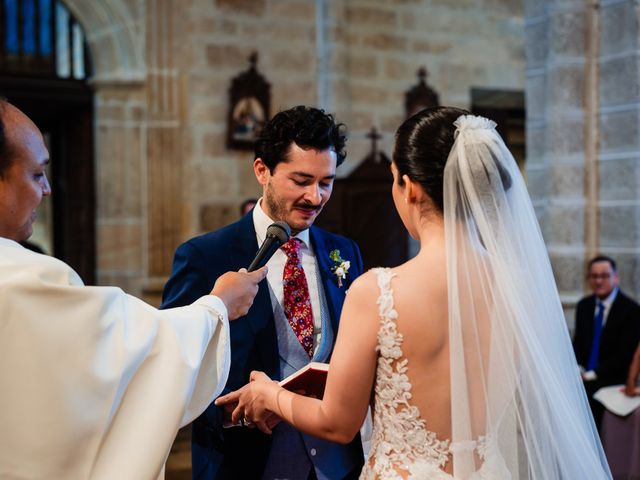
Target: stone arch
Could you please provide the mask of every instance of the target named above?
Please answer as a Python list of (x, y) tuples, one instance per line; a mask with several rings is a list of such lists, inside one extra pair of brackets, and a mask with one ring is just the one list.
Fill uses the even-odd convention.
[[(174, 0), (62, 0), (84, 29), (93, 64), (93, 75), (89, 80), (95, 91), (94, 115), (96, 201), (96, 278), (98, 284), (117, 285), (154, 303), (158, 303), (162, 286), (170, 269), (173, 252), (179, 241), (181, 222), (180, 202), (173, 201), (181, 195), (181, 155), (181, 122), (179, 112), (182, 107), (177, 70), (174, 66), (173, 30), (162, 19), (168, 18), (175, 5)], [(174, 102), (163, 102), (167, 91)]]
[(67, 6), (84, 28), (94, 64), (94, 83), (144, 81), (145, 76), (144, 39), (144, 7), (140, 2), (128, 4), (122, 0), (94, 0), (90, 2), (83, 0), (64, 0)]

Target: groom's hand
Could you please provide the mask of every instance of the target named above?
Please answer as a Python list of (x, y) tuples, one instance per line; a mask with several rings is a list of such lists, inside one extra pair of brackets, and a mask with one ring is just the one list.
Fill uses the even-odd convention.
[(280, 387), (266, 375), (263, 372), (251, 372), (250, 382), (243, 387), (218, 398), (215, 402), (218, 407), (229, 404), (235, 404), (235, 408), (232, 414), (231, 422), (256, 427), (264, 433), (268, 434), (272, 434), (272, 429), (280, 420), (267, 405), (269, 398), (275, 394)]
[(228, 272), (219, 277), (215, 283), (211, 294), (220, 298), (226, 306), (230, 320), (234, 320), (247, 314), (258, 291), (258, 285), (267, 275), (267, 268), (266, 266), (249, 273), (244, 268), (237, 272)]

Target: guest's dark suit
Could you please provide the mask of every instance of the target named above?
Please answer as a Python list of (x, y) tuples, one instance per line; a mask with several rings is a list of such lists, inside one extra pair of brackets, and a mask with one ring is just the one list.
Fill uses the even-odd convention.
[[(634, 352), (640, 338), (640, 306), (633, 300), (619, 290), (611, 307), (601, 334), (598, 361), (594, 370), (597, 376), (595, 380), (585, 381), (585, 385), (596, 423), (599, 427), (602, 412), (601, 404), (590, 397), (600, 388), (606, 386), (626, 383), (628, 371)], [(595, 294), (581, 299), (576, 308), (576, 323), (573, 344), (574, 350), (578, 364), (586, 368), (588, 363), (593, 340), (596, 299)]]
[[(179, 247), (175, 255), (172, 274), (163, 291), (163, 308), (187, 305), (210, 291), (216, 279), (225, 272), (248, 266), (259, 249), (251, 212), (237, 222), (218, 230), (190, 240)], [(237, 428), (222, 429), (222, 410), (212, 404), (193, 424), (192, 465), (194, 479), (260, 479), (271, 449), (271, 438), (255, 429)], [(246, 316), (231, 322), (231, 369), (225, 392), (240, 388), (247, 383), (252, 370), (264, 371), (271, 378), (278, 379), (280, 374), (278, 340), (267, 279), (261, 283), (253, 305)], [(357, 245), (351, 240), (330, 233), (316, 227), (310, 227), (310, 239), (316, 258), (333, 330), (337, 332), (339, 318), (346, 292), (353, 280), (362, 273), (362, 262)], [(339, 456), (322, 467), (328, 473), (328, 478), (357, 478), (363, 461), (360, 439), (357, 435), (351, 444), (344, 446), (333, 445), (341, 451)], [(331, 270), (333, 264), (328, 253), (335, 249), (340, 250), (341, 257), (351, 262), (351, 268), (341, 288)], [(314, 458), (314, 463), (321, 460)]]

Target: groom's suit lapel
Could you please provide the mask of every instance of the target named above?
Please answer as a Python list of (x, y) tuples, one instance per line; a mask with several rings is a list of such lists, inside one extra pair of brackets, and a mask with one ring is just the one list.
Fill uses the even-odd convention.
[[(246, 317), (252, 331), (256, 338), (255, 344), (262, 363), (261, 369), (271, 375), (278, 372), (278, 346), (268, 282), (265, 278), (259, 285), (259, 289), (252, 306)], [(238, 227), (235, 244), (232, 250), (232, 263), (247, 268), (253, 259), (258, 250), (255, 228), (253, 222), (253, 214), (250, 212), (237, 223)]]
[(338, 287), (337, 278), (331, 270), (333, 266), (332, 262), (329, 257), (329, 253), (337, 246), (328, 243), (325, 235), (323, 235), (322, 231), (312, 226), (310, 229), (310, 238), (316, 258), (317, 263), (331, 319), (332, 326), (335, 332), (337, 332), (340, 314), (344, 301), (344, 292), (342, 287)]

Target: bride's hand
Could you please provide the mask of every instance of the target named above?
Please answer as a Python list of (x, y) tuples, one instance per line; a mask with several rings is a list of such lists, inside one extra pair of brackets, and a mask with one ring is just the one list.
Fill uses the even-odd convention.
[(214, 403), (218, 406), (229, 404), (237, 403), (231, 418), (232, 423), (242, 422), (247, 425), (256, 427), (266, 434), (271, 434), (274, 426), (279, 423), (279, 419), (267, 406), (271, 395), (275, 396), (279, 388), (276, 382), (272, 381), (268, 376), (261, 372), (254, 371), (251, 374), (249, 383), (240, 389), (218, 398)]
[(625, 392), (624, 392), (626, 395), (631, 397), (636, 396), (640, 396), (640, 386), (636, 386), (635, 383), (628, 383), (625, 388)]

